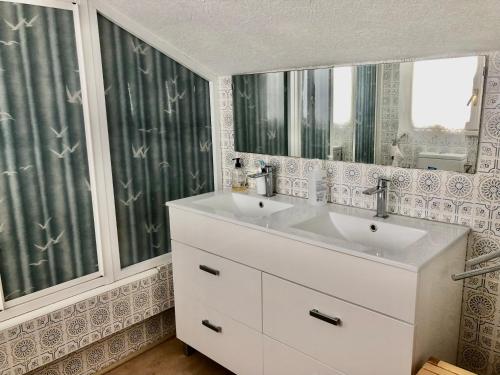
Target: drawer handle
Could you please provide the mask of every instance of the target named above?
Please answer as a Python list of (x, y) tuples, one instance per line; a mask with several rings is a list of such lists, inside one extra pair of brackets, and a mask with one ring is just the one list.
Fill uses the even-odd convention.
[(216, 326), (210, 323), (209, 320), (202, 320), (202, 325), (218, 333), (221, 333), (222, 331), (222, 327), (218, 326)]
[(336, 326), (340, 326), (342, 323), (340, 318), (336, 317), (332, 317), (320, 312), (319, 310), (315, 309), (309, 311), (309, 315), (313, 317), (318, 319)]
[(199, 269), (205, 272), (209, 273), (213, 275), (218, 276), (220, 275), (220, 273), (219, 271), (204, 265), (199, 265)]

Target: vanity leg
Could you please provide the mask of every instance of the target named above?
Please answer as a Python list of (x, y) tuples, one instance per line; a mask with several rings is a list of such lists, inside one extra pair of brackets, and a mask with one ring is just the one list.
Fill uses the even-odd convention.
[(183, 345), (183, 349), (184, 355), (189, 357), (190, 356), (195, 353), (196, 350), (192, 347), (185, 343)]

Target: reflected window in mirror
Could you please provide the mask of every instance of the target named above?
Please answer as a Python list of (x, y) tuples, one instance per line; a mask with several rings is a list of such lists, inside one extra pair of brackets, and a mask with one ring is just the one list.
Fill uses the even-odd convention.
[[(391, 154), (391, 165), (401, 167), (425, 169), (442, 169), (462, 172), (475, 173), (476, 165), (485, 61), (485, 56), (468, 57), (430, 60), (395, 64), (384, 64), (383, 70), (398, 71), (397, 83), (387, 82), (384, 77), (382, 92), (386, 94), (390, 91), (392, 98), (382, 98), (385, 103), (389, 99), (398, 111), (392, 115), (396, 125), (392, 135)], [(388, 135), (383, 128), (388, 119), (383, 119), (379, 124), (382, 128), (382, 142), (387, 142)], [(382, 115), (389, 109), (382, 105)], [(382, 164), (380, 159), (385, 158), (381, 155), (375, 162)]]
[(276, 73), (269, 73), (242, 75), (233, 76), (233, 98), (235, 145), (235, 151), (244, 152), (286, 156), (288, 152), (287, 123), (287, 72), (278, 72)]
[(298, 71), (298, 79), (300, 103), (299, 108), (300, 138), (299, 142), (301, 151), (300, 156), (306, 158), (312, 158), (325, 159), (329, 156), (331, 112), (332, 107), (331, 102), (332, 93), (331, 86), (332, 69), (317, 69), (313, 70)]
[(331, 144), (329, 159), (338, 161), (345, 160), (352, 160), (354, 122), (354, 95), (355, 69), (352, 67), (339, 67), (332, 69), (333, 73), (332, 79), (333, 83), (332, 114), (332, 127), (330, 144)]
[(474, 91), (474, 85), (475, 77), (478, 72), (478, 57), (464, 57), (464, 58), (421, 61), (413, 62), (412, 97), (411, 113), (413, 127), (420, 129), (426, 129), (435, 127), (450, 130), (463, 130), (471, 118), (471, 104), (477, 100), (477, 95)]

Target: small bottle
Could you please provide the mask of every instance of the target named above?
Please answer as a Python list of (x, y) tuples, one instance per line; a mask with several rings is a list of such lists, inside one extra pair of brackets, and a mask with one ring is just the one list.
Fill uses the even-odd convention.
[(308, 181), (308, 200), (310, 204), (319, 206), (321, 205), (325, 205), (327, 201), (327, 184), (326, 171), (321, 169), (319, 165), (315, 165), (311, 174)]
[(235, 160), (235, 165), (234, 169), (232, 173), (232, 191), (237, 192), (243, 192), (247, 190), (246, 181), (246, 176), (242, 168), (241, 159), (242, 158), (235, 158), (231, 160)]

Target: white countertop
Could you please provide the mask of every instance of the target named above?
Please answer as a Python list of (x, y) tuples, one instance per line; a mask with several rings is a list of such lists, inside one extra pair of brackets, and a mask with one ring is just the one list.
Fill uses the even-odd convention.
[[(268, 198), (249, 193), (214, 192), (168, 202), (167, 206), (196, 213), (247, 227), (331, 250), (417, 272), (427, 263), (451, 245), (468, 234), (470, 230), (468, 227), (396, 215), (391, 215), (385, 219), (373, 217), (375, 211), (329, 203), (321, 207), (311, 206), (306, 199), (282, 195), (278, 195)], [(396, 224), (402, 226), (424, 230), (428, 233), (416, 242), (401, 251), (391, 251), (373, 248), (338, 238), (325, 236), (292, 227), (301, 222), (323, 215), (327, 215), (330, 211), (371, 220), (375, 223), (379, 222)], [(222, 210), (218, 210), (196, 203), (196, 201), (218, 195), (225, 195), (228, 194), (245, 194), (258, 197), (264, 201), (270, 200), (292, 204), (293, 207), (265, 217), (247, 217)]]

